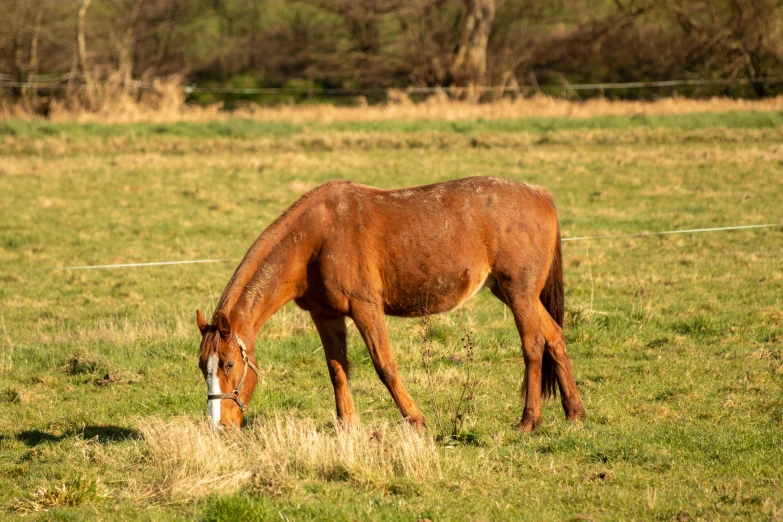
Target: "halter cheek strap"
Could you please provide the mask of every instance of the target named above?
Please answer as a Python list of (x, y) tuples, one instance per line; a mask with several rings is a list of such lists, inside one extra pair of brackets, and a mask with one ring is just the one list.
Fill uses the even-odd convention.
[(207, 394), (207, 400), (220, 400), (227, 399), (234, 400), (243, 413), (247, 407), (239, 397), (239, 394), (243, 387), (249, 366), (258, 376), (260, 372), (254, 363), (250, 361), (246, 351), (246, 347), (244, 343), (237, 333), (235, 332), (236, 341), (241, 351), (242, 361), (244, 366), (242, 376), (236, 388), (231, 393), (221, 394)]

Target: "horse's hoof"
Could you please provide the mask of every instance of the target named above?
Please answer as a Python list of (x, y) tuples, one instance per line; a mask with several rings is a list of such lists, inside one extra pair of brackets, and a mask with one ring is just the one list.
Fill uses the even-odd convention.
[(421, 417), (406, 417), (406, 419), (412, 428), (419, 433), (423, 433), (426, 429), (426, 421), (424, 417), (420, 416)]
[(538, 427), (541, 423), (541, 418), (537, 419), (523, 419), (518, 425), (516, 429), (520, 432), (525, 433), (529, 433)]
[(360, 421), (358, 415), (352, 415), (350, 416), (338, 417), (337, 421), (337, 425), (341, 428), (348, 429), (356, 428), (360, 426)]
[(580, 422), (586, 420), (586, 413), (584, 408), (580, 406), (580, 408), (572, 410), (566, 413), (566, 417), (568, 421), (575, 422)]

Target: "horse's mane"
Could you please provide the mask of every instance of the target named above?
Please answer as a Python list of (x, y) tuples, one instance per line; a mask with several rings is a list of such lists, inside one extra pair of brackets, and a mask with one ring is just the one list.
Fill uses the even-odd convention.
[[(346, 181), (330, 181), (304, 194), (289, 207), (262, 232), (254, 242), (243, 258), (224, 290), (215, 311), (221, 310), (228, 314), (236, 303), (247, 285), (258, 269), (262, 261), (281, 240), (292, 224), (312, 205), (321, 201), (328, 191), (328, 187), (338, 184), (347, 184), (352, 182)], [(217, 316), (213, 315), (213, 324)]]

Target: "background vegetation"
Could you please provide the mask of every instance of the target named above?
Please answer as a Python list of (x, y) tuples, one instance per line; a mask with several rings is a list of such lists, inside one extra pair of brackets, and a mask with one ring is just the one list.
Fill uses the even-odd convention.
[[(251, 88), (280, 87), (299, 90), (299, 94), (271, 95), (191, 92), (189, 99), (203, 103), (222, 101), (231, 106), (241, 101), (285, 102), (306, 100), (323, 89), (367, 90), (362, 101), (385, 99), (387, 89), (414, 86), (464, 87), (454, 95), (471, 99), (498, 97), (498, 93), (477, 93), (471, 87), (489, 85), (575, 96), (567, 85), (588, 82), (619, 82), (680, 79), (719, 82), (677, 88), (680, 93), (696, 96), (719, 94), (740, 97), (765, 97), (778, 93), (783, 75), (783, 4), (778, 0), (622, 0), (597, 2), (585, 0), (251, 0), (7, 0), (0, 5), (0, 87), (0, 96), (8, 103), (21, 100), (30, 110), (46, 114), (54, 98), (75, 106), (91, 108), (103, 98), (129, 93), (137, 97), (157, 88), (156, 80), (166, 79), (180, 86)], [(671, 88), (612, 90), (609, 94), (616, 97), (647, 97), (671, 94)], [(579, 95), (603, 95), (601, 90), (593, 90)]]
[[(205, 387), (198, 366), (194, 309), (211, 310), (237, 262), (101, 271), (58, 271), (68, 265), (242, 256), (256, 235), (303, 191), (332, 178), (349, 178), (388, 189), (478, 174), (502, 175), (547, 186), (557, 197), (564, 237), (783, 221), (780, 207), (783, 130), (780, 110), (720, 113), (597, 115), (581, 118), (545, 117), (521, 119), (325, 121), (320, 111), (296, 120), (228, 120), (126, 124), (8, 121), (0, 124), (0, 480), (1, 516), (46, 520), (121, 519), (255, 519), (610, 520), (783, 520), (783, 289), (783, 228), (708, 234), (564, 242), (568, 347), (589, 416), (584, 424), (565, 423), (557, 401), (546, 404), (542, 429), (524, 436), (512, 429), (522, 412), (519, 394), (523, 364), (514, 322), (489, 292), (430, 322), (388, 319), (402, 378), (429, 418), (430, 432), (422, 439), (399, 427), (396, 408), (376, 376), (356, 330), (351, 328), (350, 356), (354, 363), (353, 390), (364, 428), (356, 432), (336, 432), (332, 423), (333, 397), (318, 338), (306, 316), (287, 306), (261, 332), (257, 353), (263, 378), (250, 407), (249, 425), (241, 435), (216, 436), (204, 426)], [(455, 438), (450, 421), (469, 373), (476, 385)], [(472, 335), (473, 357), (467, 357), (465, 333)]]

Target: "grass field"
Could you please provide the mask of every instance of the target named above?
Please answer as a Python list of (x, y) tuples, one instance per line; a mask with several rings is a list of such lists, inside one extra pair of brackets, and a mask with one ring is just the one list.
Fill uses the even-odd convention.
[[(589, 418), (576, 426), (565, 421), (558, 400), (545, 404), (542, 428), (525, 436), (512, 429), (521, 416), (520, 387), (524, 364), (512, 318), (487, 291), (457, 310), (430, 321), (388, 319), (402, 378), (429, 419), (429, 433), (423, 439), (406, 431), (353, 326), (350, 344), (354, 394), (364, 427), (351, 433), (334, 429), (332, 392), (317, 335), (307, 316), (288, 305), (262, 329), (256, 354), (262, 374), (243, 434), (214, 435), (205, 428), (205, 386), (197, 365), (196, 307), (210, 312), (238, 262), (92, 271), (57, 270), (72, 265), (239, 257), (272, 219), (305, 191), (329, 179), (346, 178), (388, 189), (474, 175), (500, 175), (546, 186), (556, 195), (564, 237), (783, 222), (783, 113), (772, 111), (506, 120), (295, 123), (249, 120), (116, 124), (6, 120), (0, 128), (0, 518), (76, 520), (90, 519), (469, 520), (783, 520), (783, 227), (708, 234), (622, 238), (564, 243), (567, 312), (566, 341)], [(451, 422), (468, 375), (477, 380), (456, 438)], [(473, 358), (466, 356), (465, 332), (472, 338)]]

